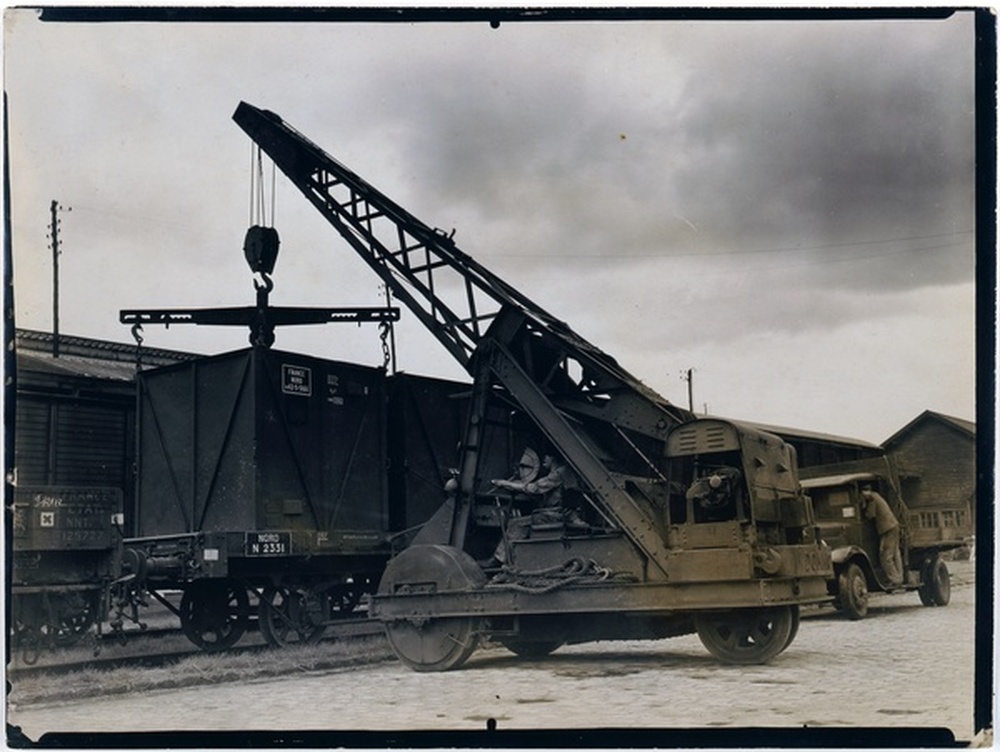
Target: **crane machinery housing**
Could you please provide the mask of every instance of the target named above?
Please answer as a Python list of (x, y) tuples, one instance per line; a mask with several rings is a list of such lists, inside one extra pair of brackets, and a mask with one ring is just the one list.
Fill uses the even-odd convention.
[[(473, 378), (455, 476), (442, 493), (442, 505), (407, 548), (389, 561), (370, 606), (399, 658), (418, 672), (458, 668), (486, 637), (525, 657), (545, 655), (565, 643), (610, 639), (657, 638), (696, 632), (711, 654), (729, 663), (759, 663), (770, 659), (790, 645), (798, 626), (799, 606), (829, 600), (825, 581), (833, 574), (830, 555), (818, 537), (810, 504), (800, 487), (794, 450), (774, 435), (728, 420), (699, 418), (667, 401), (554, 316), (457, 247), (451, 236), (420, 221), (274, 114), (241, 102), (233, 116), (237, 123)], [(562, 515), (547, 509), (531, 510), (532, 498), (521, 492), (538, 468), (524, 468), (521, 485), (496, 483), (496, 447), (513, 445), (516, 456), (549, 455), (563, 468)]]

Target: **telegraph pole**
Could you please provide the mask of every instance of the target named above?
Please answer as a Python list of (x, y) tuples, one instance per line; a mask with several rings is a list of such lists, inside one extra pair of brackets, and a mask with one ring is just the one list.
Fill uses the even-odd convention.
[(693, 413), (694, 412), (693, 399), (693, 368), (688, 368), (685, 373), (685, 380), (687, 381), (688, 399), (689, 411)]
[(53, 357), (59, 357), (59, 275), (58, 268), (59, 248), (57, 212), (59, 203), (54, 199), (50, 204), (51, 220), (51, 246), (53, 254)]
[(53, 347), (52, 352), (54, 357), (59, 357), (59, 267), (58, 269), (60, 251), (59, 244), (59, 226), (58, 211), (62, 208), (56, 200), (52, 200), (50, 206), (51, 222), (50, 227), (51, 247), (53, 254)]

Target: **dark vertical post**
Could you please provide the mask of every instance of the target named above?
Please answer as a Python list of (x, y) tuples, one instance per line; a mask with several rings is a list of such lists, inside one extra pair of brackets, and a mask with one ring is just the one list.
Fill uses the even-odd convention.
[(57, 212), (59, 203), (54, 199), (50, 204), (51, 220), (51, 233), (53, 260), (53, 357), (59, 357), (59, 273), (58, 268), (59, 248)]
[(686, 377), (688, 392), (688, 399), (689, 411), (693, 413), (694, 412), (693, 401), (693, 369), (689, 368), (686, 372)]

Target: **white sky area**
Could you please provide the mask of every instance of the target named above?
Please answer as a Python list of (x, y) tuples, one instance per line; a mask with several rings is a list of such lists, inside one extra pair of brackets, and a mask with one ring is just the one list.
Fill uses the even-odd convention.
[[(53, 327), (49, 202), (60, 202), (60, 332), (132, 343), (119, 309), (253, 305), (255, 289), (241, 249), (250, 218), (251, 141), (230, 118), (241, 100), (269, 109), (433, 228), (454, 229), (456, 245), (569, 325), (670, 401), (687, 406), (686, 369), (694, 368), (694, 407), (713, 414), (881, 442), (926, 409), (975, 419), (974, 20), (971, 12), (928, 21), (673, 21), (467, 23), (73, 23), (41, 21), (32, 10), (6, 10), (4, 70), (8, 112), (16, 326), (46, 331)], [(282, 238), (272, 305), (377, 306), (385, 302), (376, 276), (279, 172), (274, 223)], [(374, 365), (382, 363), (377, 326), (332, 325), (278, 329), (276, 348)], [(406, 309), (396, 332), (399, 369), (450, 379), (465, 375)], [(143, 344), (211, 354), (247, 346), (244, 328), (146, 327)]]

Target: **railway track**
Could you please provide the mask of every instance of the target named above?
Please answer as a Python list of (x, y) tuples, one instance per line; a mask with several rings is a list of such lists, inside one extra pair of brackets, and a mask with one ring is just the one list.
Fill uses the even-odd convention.
[[(74, 646), (58, 649), (37, 651), (37, 655), (30, 655), (21, 650), (11, 652), (8, 673), (12, 679), (48, 674), (55, 675), (85, 670), (105, 671), (126, 667), (154, 667), (165, 666), (187, 657), (207, 654), (186, 639), (178, 625), (158, 624), (143, 630), (135, 629), (117, 634), (103, 632), (100, 636), (92, 632)], [(384, 634), (381, 623), (365, 618), (342, 620), (328, 626), (319, 640), (319, 644), (380, 638)], [(269, 646), (255, 628), (248, 631), (237, 645), (219, 653), (223, 655), (234, 656), (257, 653), (279, 653), (282, 649)]]

